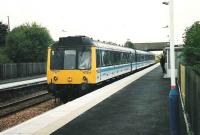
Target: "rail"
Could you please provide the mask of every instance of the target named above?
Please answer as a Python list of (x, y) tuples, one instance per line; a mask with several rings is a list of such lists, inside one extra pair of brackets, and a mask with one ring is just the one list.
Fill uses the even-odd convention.
[(13, 101), (0, 105), (0, 117), (1, 117), (11, 114), (15, 112), (26, 108), (40, 103), (44, 102), (53, 98), (47, 91), (44, 91), (40, 92), (34, 95), (24, 97), (24, 98), (17, 99), (14, 101)]

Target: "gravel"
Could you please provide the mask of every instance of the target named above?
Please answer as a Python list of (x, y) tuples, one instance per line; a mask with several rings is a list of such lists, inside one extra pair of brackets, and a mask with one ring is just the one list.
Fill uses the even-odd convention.
[(54, 99), (52, 99), (50, 100), (45, 102), (31, 107), (25, 109), (15, 113), (2, 118), (0, 118), (0, 131), (2, 131), (9, 128), (19, 124), (38, 115), (39, 115), (60, 105), (60, 103), (56, 102), (56, 104)]

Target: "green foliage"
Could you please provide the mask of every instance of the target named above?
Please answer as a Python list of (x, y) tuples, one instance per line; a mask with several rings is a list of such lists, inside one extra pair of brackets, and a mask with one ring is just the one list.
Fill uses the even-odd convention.
[(7, 55), (5, 53), (5, 49), (1, 48), (0, 51), (0, 64), (9, 63), (13, 62), (7, 57)]
[(1, 22), (0, 23), (0, 47), (5, 46), (5, 42), (6, 36), (8, 32), (8, 25), (4, 24)]
[(187, 28), (185, 32), (184, 43), (184, 48), (183, 53), (185, 61), (186, 64), (189, 65), (196, 67), (200, 67), (200, 66), (197, 65), (200, 65), (200, 24), (199, 22), (195, 22), (191, 27)]
[(135, 48), (134, 44), (130, 41), (127, 41), (124, 46), (130, 48), (135, 49)]
[(18, 62), (16, 63), (23, 62), (43, 62), (46, 60), (47, 50), (48, 47), (53, 41), (47, 29), (46, 28), (36, 24), (37, 23), (33, 23), (31, 24), (27, 23), (15, 28), (10, 32), (9, 33), (7, 37), (6, 48), (6, 52), (8, 56), (13, 62)]
[(194, 72), (200, 75), (200, 64), (194, 64), (196, 65), (189, 66)]

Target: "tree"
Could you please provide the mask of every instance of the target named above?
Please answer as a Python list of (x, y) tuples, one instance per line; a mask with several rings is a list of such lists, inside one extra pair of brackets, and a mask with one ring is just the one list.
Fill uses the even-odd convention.
[(7, 57), (8, 56), (4, 53), (6, 52), (4, 50), (6, 49), (1, 48), (0, 53), (0, 64), (9, 63), (13, 62)]
[(6, 36), (8, 32), (8, 25), (4, 24), (1, 22), (0, 23), (0, 47), (5, 46), (5, 42)]
[(10, 32), (9, 33), (7, 37), (6, 48), (6, 52), (8, 56), (12, 61), (17, 63), (22, 62), (44, 62), (46, 59), (47, 49), (48, 47), (53, 41), (47, 29), (35, 23), (30, 24), (28, 23), (27, 23), (15, 28)]
[(185, 32), (184, 41), (184, 48), (183, 53), (186, 64), (189, 65), (195, 66), (200, 65), (200, 22), (195, 22), (191, 27), (187, 28), (186, 28)]
[(127, 41), (124, 46), (130, 48), (135, 49), (135, 48), (134, 44), (130, 41)]

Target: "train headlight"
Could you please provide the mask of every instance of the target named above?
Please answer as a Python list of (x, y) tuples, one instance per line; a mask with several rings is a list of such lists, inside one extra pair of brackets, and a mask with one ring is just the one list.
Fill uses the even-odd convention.
[(57, 75), (56, 77), (55, 75), (53, 78), (54, 81), (57, 81), (58, 79)]
[(83, 80), (84, 82), (88, 82), (88, 81), (87, 77), (83, 76)]
[(67, 80), (68, 82), (72, 82), (72, 77), (68, 77)]

